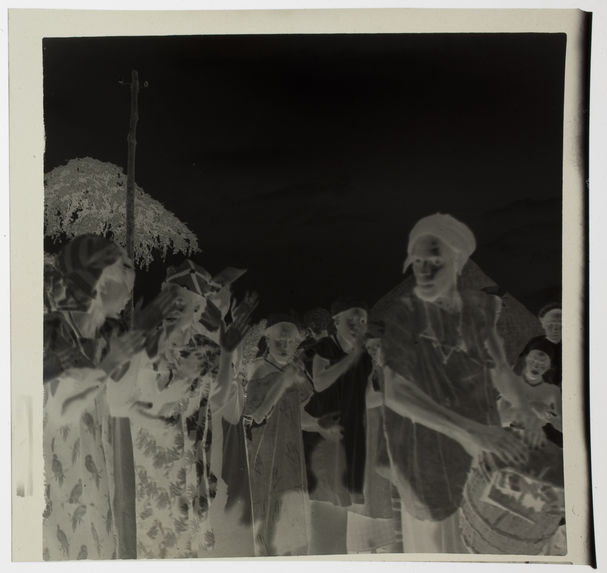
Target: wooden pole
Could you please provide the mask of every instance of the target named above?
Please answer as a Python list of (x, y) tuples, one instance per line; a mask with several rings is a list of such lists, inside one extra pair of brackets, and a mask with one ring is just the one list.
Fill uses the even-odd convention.
[[(135, 210), (135, 168), (136, 146), (137, 142), (136, 137), (136, 130), (139, 117), (138, 114), (138, 103), (139, 85), (138, 72), (134, 69), (131, 74), (131, 84), (130, 123), (127, 139), (128, 145), (127, 168), (126, 227), (126, 249), (129, 257), (134, 261)], [(132, 324), (133, 297), (131, 297), (128, 313), (129, 322)]]
[[(114, 517), (116, 526), (118, 530), (118, 559), (137, 559), (136, 500), (135, 472), (130, 422), (129, 418), (112, 418), (111, 423), (113, 434), (114, 460)], [(126, 248), (128, 256), (134, 261), (135, 207), (135, 170), (136, 130), (138, 119), (138, 97), (139, 87), (138, 72), (133, 70), (131, 76), (130, 126), (127, 138), (128, 144), (126, 205)], [(133, 296), (126, 310), (126, 317), (131, 327), (133, 319)]]

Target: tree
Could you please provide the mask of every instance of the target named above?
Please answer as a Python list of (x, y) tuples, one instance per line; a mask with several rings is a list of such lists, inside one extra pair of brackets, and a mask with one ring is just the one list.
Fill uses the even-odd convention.
[[(73, 159), (47, 173), (44, 178), (45, 194), (44, 222), (46, 235), (56, 242), (71, 238), (84, 233), (95, 233), (109, 238), (126, 248), (126, 199), (127, 177), (121, 168), (109, 162), (104, 162), (88, 157)], [(135, 208), (136, 216), (134, 238), (134, 263), (139, 268), (147, 269), (157, 253), (164, 260), (169, 252), (180, 253), (188, 256), (199, 251), (197, 237), (171, 212), (136, 185), (135, 190)]]

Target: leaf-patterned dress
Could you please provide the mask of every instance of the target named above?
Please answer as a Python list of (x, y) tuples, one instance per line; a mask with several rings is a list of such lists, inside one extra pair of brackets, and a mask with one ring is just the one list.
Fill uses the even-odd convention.
[[(209, 506), (215, 494), (216, 479), (210, 472), (210, 449), (212, 440), (210, 398), (213, 381), (217, 374), (219, 348), (209, 341), (205, 348), (207, 363), (200, 376), (193, 378), (180, 377), (174, 364), (161, 360), (139, 375), (138, 384), (147, 388), (148, 395), (159, 409), (153, 416), (131, 414), (136, 481), (137, 558), (196, 558), (214, 545), (214, 537), (209, 518)], [(143, 401), (147, 397), (144, 388), (141, 394)]]
[[(45, 491), (46, 505), (43, 516), (43, 560), (109, 559), (116, 558), (117, 538), (112, 509), (113, 495), (113, 472), (112, 439), (109, 424), (109, 416), (104, 387), (105, 373), (92, 365), (99, 363), (106, 346), (104, 338), (96, 340), (79, 340), (79, 350), (83, 364), (88, 359), (89, 367), (69, 368), (56, 375), (44, 388), (43, 449), (45, 472)], [(69, 323), (62, 322), (54, 332), (68, 333), (64, 338), (55, 338), (53, 350), (69, 344)]]

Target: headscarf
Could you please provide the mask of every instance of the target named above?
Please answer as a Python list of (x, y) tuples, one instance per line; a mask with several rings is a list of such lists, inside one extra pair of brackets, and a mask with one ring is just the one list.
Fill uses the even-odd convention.
[(203, 297), (207, 294), (217, 292), (221, 288), (213, 282), (212, 275), (204, 268), (188, 259), (178, 267), (169, 267), (167, 270), (166, 284), (173, 284), (187, 289)]
[(404, 268), (405, 271), (412, 262), (412, 252), (415, 244), (420, 237), (425, 236), (433, 236), (439, 239), (456, 253), (456, 262), (459, 275), (465, 264), (476, 248), (476, 241), (474, 235), (468, 226), (447, 214), (437, 213), (421, 219), (416, 223), (410, 232), (407, 250), (408, 256)]
[(348, 310), (355, 308), (359, 308), (368, 312), (368, 306), (366, 302), (360, 299), (349, 297), (342, 297), (333, 302), (331, 306), (331, 315), (334, 317), (339, 314)]
[(63, 277), (67, 291), (65, 303), (61, 305), (63, 310), (87, 310), (97, 295), (97, 288), (98, 282), (104, 270), (118, 261), (121, 256), (127, 257), (118, 246), (105, 238), (90, 234), (85, 234), (75, 238), (65, 245), (57, 257), (57, 267)]

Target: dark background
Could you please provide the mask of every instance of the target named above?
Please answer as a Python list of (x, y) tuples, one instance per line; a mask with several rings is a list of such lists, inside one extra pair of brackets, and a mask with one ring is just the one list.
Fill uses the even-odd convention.
[[(487, 275), (534, 312), (548, 301), (561, 298), (562, 141), (565, 34), (372, 34), (368, 35), (303, 35), (44, 39), (45, 172), (75, 157), (89, 156), (126, 167), (130, 91), (118, 81), (129, 81), (132, 68), (150, 85), (140, 90), (136, 182), (184, 221), (197, 236), (202, 252), (192, 258), (213, 273), (228, 265), (250, 269), (238, 283), (238, 290), (256, 289), (262, 297), (259, 315), (293, 308), (302, 311), (345, 294), (361, 296), (371, 304), (400, 281), (408, 232), (418, 218), (441, 210), (464, 220), (477, 235), (478, 248), (473, 258)], [(137, 276), (137, 295), (155, 295), (168, 265), (180, 262), (183, 257), (170, 257)]]

